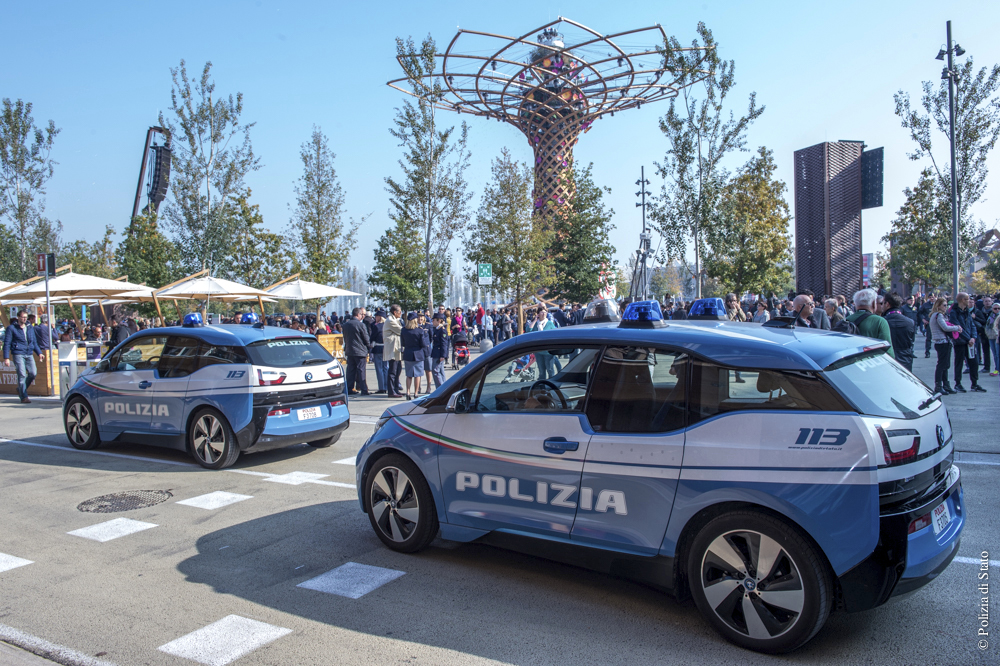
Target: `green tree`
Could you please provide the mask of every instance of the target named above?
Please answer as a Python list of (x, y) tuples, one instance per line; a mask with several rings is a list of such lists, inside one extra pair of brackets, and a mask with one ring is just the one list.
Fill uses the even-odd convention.
[(435, 269), (450, 264), (447, 251), (453, 239), (462, 234), (470, 219), (469, 203), (471, 198), (464, 175), (469, 166), (468, 126), (463, 122), (456, 136), (455, 127), (439, 128), (436, 124), (436, 105), (444, 94), (438, 78), (428, 76), (434, 72), (437, 52), (434, 39), (428, 36), (418, 50), (412, 39), (396, 39), (397, 57), (404, 70), (416, 102), (405, 101), (398, 109), (390, 132), (404, 150), (403, 158), (398, 162), (404, 173), (401, 180), (386, 178), (387, 190), (390, 194), (395, 218), (420, 222), (425, 276), (423, 283), (427, 292), (427, 308), (433, 310), (435, 300), (430, 285), (443, 282), (445, 276), (436, 274)]
[(178, 254), (176, 246), (162, 234), (158, 226), (156, 214), (141, 214), (134, 218), (115, 251), (115, 259), (120, 274), (129, 276), (129, 281), (136, 284), (144, 284), (155, 289), (166, 285), (180, 277), (177, 265)]
[(287, 277), (289, 269), (288, 251), (283, 236), (269, 231), (264, 225), (264, 221), (257, 205), (249, 203), (250, 189), (244, 194), (227, 204), (227, 213), (230, 219), (228, 225), (233, 231), (230, 254), (224, 259), (221, 269), (228, 277), (240, 283), (260, 289), (267, 287)]
[(45, 184), (52, 176), (56, 162), (49, 157), (54, 143), (54, 138), (60, 131), (51, 119), (44, 130), (35, 126), (32, 116), (32, 104), (18, 100), (12, 103), (9, 98), (4, 98), (0, 115), (0, 220), (6, 217), (11, 221), (18, 242), (19, 280), (30, 276), (34, 260), (30, 257), (29, 236), (33, 225), (44, 208)]
[[(481, 204), (475, 220), (468, 230), (465, 257), (474, 266), (480, 263), (492, 264), (495, 291), (512, 291), (519, 305), (530, 295), (552, 283), (553, 275), (553, 261), (546, 251), (550, 246), (553, 232), (547, 228), (543, 221), (534, 219), (532, 199), (533, 175), (529, 167), (512, 159), (509, 151), (504, 147), (500, 156), (492, 161), (492, 179), (484, 189)], [(518, 315), (523, 332), (523, 311), (519, 306)], [(469, 278), (475, 280), (476, 274), (470, 274)]]
[[(31, 225), (27, 243), (29, 254), (33, 260), (35, 253), (54, 253), (59, 255), (63, 247), (62, 238), (63, 226), (60, 220), (53, 221), (43, 216), (37, 216)], [(28, 273), (32, 272), (33, 265), (30, 265)]]
[(77, 240), (63, 245), (59, 257), (58, 264), (72, 264), (74, 272), (111, 279), (118, 275), (118, 264), (116, 258), (114, 238), (116, 234), (113, 225), (106, 225), (104, 236), (98, 241), (91, 243), (85, 240)]
[(679, 51), (681, 44), (672, 36), (665, 51), (664, 66), (676, 74), (680, 94), (671, 100), (667, 114), (660, 121), (660, 128), (669, 143), (664, 162), (657, 164), (657, 171), (665, 180), (662, 193), (652, 210), (653, 227), (663, 238), (662, 264), (685, 257), (689, 243), (693, 246), (695, 262), (696, 294), (700, 298), (702, 290), (702, 263), (705, 250), (705, 235), (710, 227), (720, 223), (722, 200), (730, 175), (722, 163), (731, 153), (746, 152), (746, 134), (749, 127), (765, 110), (756, 105), (756, 93), (751, 91), (746, 114), (736, 116), (727, 106), (729, 96), (736, 83), (734, 60), (724, 61), (718, 55), (718, 45), (705, 23), (698, 23), (699, 38), (692, 45), (705, 51)]
[(605, 208), (603, 196), (611, 192), (610, 188), (597, 186), (592, 179), (592, 163), (584, 168), (574, 166), (572, 178), (575, 192), (572, 209), (567, 216), (556, 216), (553, 226), (553, 237), (549, 253), (553, 257), (554, 291), (563, 297), (573, 302), (587, 303), (600, 289), (599, 275), (602, 268), (614, 268), (617, 262), (613, 258), (616, 248), (609, 243), (610, 232), (615, 228), (611, 221), (614, 214), (612, 209)]
[[(370, 286), (370, 295), (377, 301), (387, 305), (397, 302), (405, 311), (422, 310), (426, 307), (427, 292), (422, 237), (422, 227), (420, 223), (401, 216), (392, 217), (393, 224), (378, 241), (374, 254), (374, 267), (367, 279)], [(433, 267), (433, 297), (436, 302), (444, 301), (445, 278), (450, 267), (446, 264), (437, 263)]]
[(327, 137), (315, 126), (309, 142), (302, 144), (300, 154), (304, 170), (295, 187), (296, 202), (291, 221), (291, 235), (295, 240), (295, 254), (298, 265), (302, 267), (303, 278), (323, 284), (339, 283), (341, 275), (349, 262), (351, 252), (356, 248), (356, 233), (364, 218), (358, 222), (351, 220), (345, 226), (344, 213), (344, 195), (333, 166), (334, 154), (329, 148)]
[(709, 250), (705, 264), (707, 274), (715, 278), (727, 289), (739, 295), (747, 292), (762, 293), (788, 280), (789, 276), (783, 261), (791, 250), (789, 232), (790, 211), (784, 196), (787, 189), (785, 183), (774, 178), (777, 168), (771, 151), (761, 146), (756, 156), (746, 164), (725, 188), (720, 207), (720, 222), (706, 228), (706, 243)]
[(0, 280), (8, 282), (20, 282), (22, 273), (19, 261), (19, 250), (20, 246), (16, 235), (5, 225), (0, 222)]
[(244, 179), (247, 174), (260, 168), (260, 160), (253, 153), (249, 132), (255, 123), (242, 124), (243, 94), (215, 96), (215, 83), (210, 77), (212, 63), (207, 61), (199, 78), (188, 78), (185, 61), (181, 59), (179, 68), (170, 68), (173, 83), (170, 109), (174, 118), (159, 114), (160, 125), (167, 129), (173, 152), (171, 175), (172, 199), (168, 200), (163, 215), (175, 237), (183, 270), (190, 272), (204, 268), (214, 270), (217, 263), (223, 262), (231, 247), (232, 230), (229, 224), (233, 219), (226, 212), (227, 202), (245, 191)]

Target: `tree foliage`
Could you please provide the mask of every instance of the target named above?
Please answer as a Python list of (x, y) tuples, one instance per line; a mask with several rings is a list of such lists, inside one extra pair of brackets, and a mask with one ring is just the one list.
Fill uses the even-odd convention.
[[(424, 259), (422, 237), (422, 227), (419, 222), (400, 216), (392, 218), (393, 224), (378, 241), (374, 254), (375, 264), (367, 279), (370, 286), (370, 294), (373, 299), (386, 305), (397, 303), (406, 311), (426, 309), (427, 274), (424, 270)], [(433, 265), (433, 285), (434, 301), (444, 301), (445, 278), (450, 267), (447, 263), (438, 262)]]
[(294, 254), (303, 278), (323, 284), (339, 283), (340, 277), (349, 262), (350, 254), (356, 247), (356, 233), (364, 218), (358, 222), (344, 220), (344, 193), (337, 179), (333, 163), (335, 155), (329, 148), (327, 138), (318, 127), (314, 127), (310, 140), (301, 146), (300, 155), (303, 165), (303, 172), (295, 186), (296, 202), (291, 221), (291, 237), (295, 238)]
[(145, 284), (152, 288), (159, 288), (181, 277), (178, 265), (178, 254), (176, 246), (161, 233), (156, 214), (140, 214), (132, 220), (115, 251), (115, 259), (120, 274), (129, 276), (129, 281), (136, 284)]
[(190, 79), (183, 58), (179, 67), (170, 69), (172, 81), (170, 116), (159, 115), (160, 125), (167, 129), (173, 152), (171, 179), (172, 199), (168, 200), (163, 215), (175, 237), (183, 270), (191, 272), (205, 268), (212, 270), (229, 253), (232, 230), (228, 225), (232, 218), (226, 214), (226, 205), (229, 200), (245, 192), (245, 175), (260, 168), (260, 160), (253, 153), (249, 132), (255, 123), (242, 124), (243, 100), (242, 92), (227, 97), (215, 95), (215, 82), (210, 77), (212, 62), (206, 62), (200, 77)]
[(267, 287), (287, 277), (289, 264), (288, 252), (283, 236), (268, 230), (264, 225), (264, 221), (257, 205), (248, 203), (251, 193), (249, 188), (245, 195), (241, 195), (227, 204), (228, 225), (232, 230), (231, 251), (225, 258), (220, 271), (234, 281), (260, 289)]
[(0, 223), (0, 280), (8, 282), (20, 282), (22, 273), (19, 258), (19, 252), (20, 246), (16, 235), (4, 224)]
[[(671, 36), (664, 55), (664, 64), (678, 79), (680, 94), (671, 100), (667, 113), (660, 121), (660, 128), (669, 144), (664, 162), (657, 164), (657, 173), (666, 180), (659, 200), (653, 207), (653, 226), (663, 238), (663, 263), (684, 258), (690, 242), (694, 250), (696, 273), (700, 273), (706, 233), (709, 227), (726, 222), (721, 217), (721, 203), (730, 175), (722, 162), (733, 153), (746, 152), (746, 134), (749, 127), (765, 110), (756, 104), (756, 94), (751, 91), (746, 112), (738, 117), (726, 107), (735, 84), (735, 65), (733, 60), (725, 61), (718, 56), (718, 45), (705, 23), (698, 23), (698, 38), (691, 45), (705, 51), (677, 51), (683, 46)], [(700, 275), (696, 275), (699, 292), (701, 288)]]
[[(931, 288), (950, 285), (953, 278), (953, 238), (950, 201), (950, 184), (943, 184), (931, 169), (923, 169), (917, 187), (904, 189), (906, 200), (897, 213), (890, 230), (881, 240), (890, 247), (888, 266), (895, 270), (905, 284), (913, 284), (922, 280)], [(959, 225), (959, 261), (961, 266), (973, 256), (976, 248), (971, 225)]]
[[(986, 159), (1000, 136), (1000, 65), (975, 70), (972, 57), (968, 56), (961, 64), (956, 65), (959, 77), (955, 92), (955, 143), (959, 220), (967, 224), (969, 210), (985, 193), (988, 172)], [(940, 191), (950, 198), (951, 187), (948, 86), (947, 79), (936, 83), (924, 81), (919, 109), (912, 106), (909, 95), (901, 90), (894, 95), (896, 115), (900, 117), (902, 126), (908, 130), (917, 148), (907, 156), (914, 161), (929, 159)], [(935, 152), (935, 133), (941, 133), (944, 139), (938, 153)]]
[(787, 189), (785, 183), (774, 178), (777, 169), (772, 152), (761, 146), (756, 156), (746, 164), (725, 188), (720, 205), (720, 222), (706, 227), (706, 240), (709, 252), (705, 264), (707, 273), (716, 279), (730, 291), (739, 295), (747, 292), (762, 293), (788, 280), (788, 271), (784, 261), (792, 250), (789, 234), (790, 211), (784, 196)]
[(61, 248), (58, 263), (62, 265), (67, 264), (73, 264), (73, 272), (111, 279), (119, 275), (114, 238), (116, 234), (113, 225), (106, 225), (105, 232), (102, 238), (92, 243), (85, 240), (78, 240), (64, 244)]
[[(436, 123), (436, 104), (442, 97), (443, 91), (437, 78), (427, 78), (435, 69), (436, 47), (433, 37), (427, 36), (418, 49), (412, 39), (396, 38), (397, 54), (417, 101), (405, 100), (399, 108), (390, 132), (404, 150), (403, 158), (398, 162), (403, 172), (403, 179), (386, 178), (387, 190), (391, 194), (392, 216), (395, 220), (405, 220), (420, 224), (426, 288), (444, 277), (435, 275), (435, 268), (450, 263), (447, 259), (449, 246), (454, 238), (461, 235), (470, 220), (469, 204), (471, 197), (464, 174), (469, 165), (468, 126), (463, 122), (456, 134), (455, 127), (439, 128)], [(427, 308), (434, 309), (434, 294), (427, 293)]]
[(592, 179), (592, 163), (584, 168), (574, 166), (572, 177), (575, 194), (571, 212), (565, 216), (556, 216), (553, 226), (552, 244), (548, 250), (553, 259), (554, 291), (571, 302), (586, 303), (600, 291), (599, 275), (603, 267), (615, 267), (616, 263), (613, 258), (616, 249), (609, 242), (610, 233), (615, 228), (611, 221), (615, 211), (604, 207), (603, 195), (611, 193), (610, 188), (597, 186)]
[(29, 238), (32, 227), (44, 209), (45, 184), (52, 176), (56, 162), (49, 157), (54, 143), (54, 138), (60, 131), (51, 119), (44, 129), (35, 126), (32, 116), (32, 104), (18, 99), (15, 103), (4, 97), (0, 114), (0, 220), (6, 217), (11, 221), (18, 244), (17, 250), (19, 274), (18, 280), (28, 278), (32, 273), (33, 261), (30, 255)]
[[(553, 277), (553, 260), (546, 251), (550, 246), (553, 233), (542, 220), (533, 215), (532, 190), (534, 179), (530, 167), (513, 159), (505, 147), (500, 156), (492, 161), (492, 179), (484, 188), (481, 204), (474, 223), (469, 227), (465, 258), (475, 266), (480, 263), (492, 263), (494, 290), (513, 292), (517, 303), (521, 303), (538, 290), (551, 284)], [(470, 274), (469, 278), (475, 280), (476, 274)]]

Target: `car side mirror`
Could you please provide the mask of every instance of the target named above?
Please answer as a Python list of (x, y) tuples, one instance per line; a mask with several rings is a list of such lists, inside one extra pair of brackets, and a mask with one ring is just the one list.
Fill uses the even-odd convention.
[(471, 391), (466, 388), (453, 393), (449, 399), (445, 411), (451, 413), (462, 413), (466, 412), (469, 406), (469, 402), (471, 397)]
[(99, 362), (95, 368), (95, 372), (101, 373), (108, 372), (110, 367), (109, 360), (105, 359)]

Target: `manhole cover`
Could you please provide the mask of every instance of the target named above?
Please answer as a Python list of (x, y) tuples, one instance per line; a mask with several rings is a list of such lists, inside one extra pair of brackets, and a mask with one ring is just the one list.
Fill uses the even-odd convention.
[(153, 506), (163, 502), (172, 497), (172, 492), (161, 490), (138, 490), (136, 491), (125, 491), (97, 497), (85, 501), (78, 505), (78, 510), (82, 512), (99, 513), (111, 513), (129, 511)]

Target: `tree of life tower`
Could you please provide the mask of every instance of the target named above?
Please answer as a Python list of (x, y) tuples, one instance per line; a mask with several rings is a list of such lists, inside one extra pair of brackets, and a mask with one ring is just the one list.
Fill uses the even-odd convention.
[[(424, 76), (426, 89), (441, 90), (432, 102), (437, 108), (475, 115), (514, 125), (525, 135), (534, 152), (534, 203), (536, 214), (546, 221), (570, 211), (574, 194), (571, 177), (573, 149), (582, 134), (588, 132), (597, 120), (652, 102), (676, 96), (681, 88), (698, 80), (674, 67), (674, 55), (681, 51), (705, 51), (704, 47), (669, 48), (665, 31), (658, 25), (605, 36), (574, 21), (561, 17), (518, 38), (460, 29), (443, 53), (435, 54), (439, 67)], [(404, 76), (387, 84), (409, 95), (420, 96), (407, 86), (410, 80)]]

